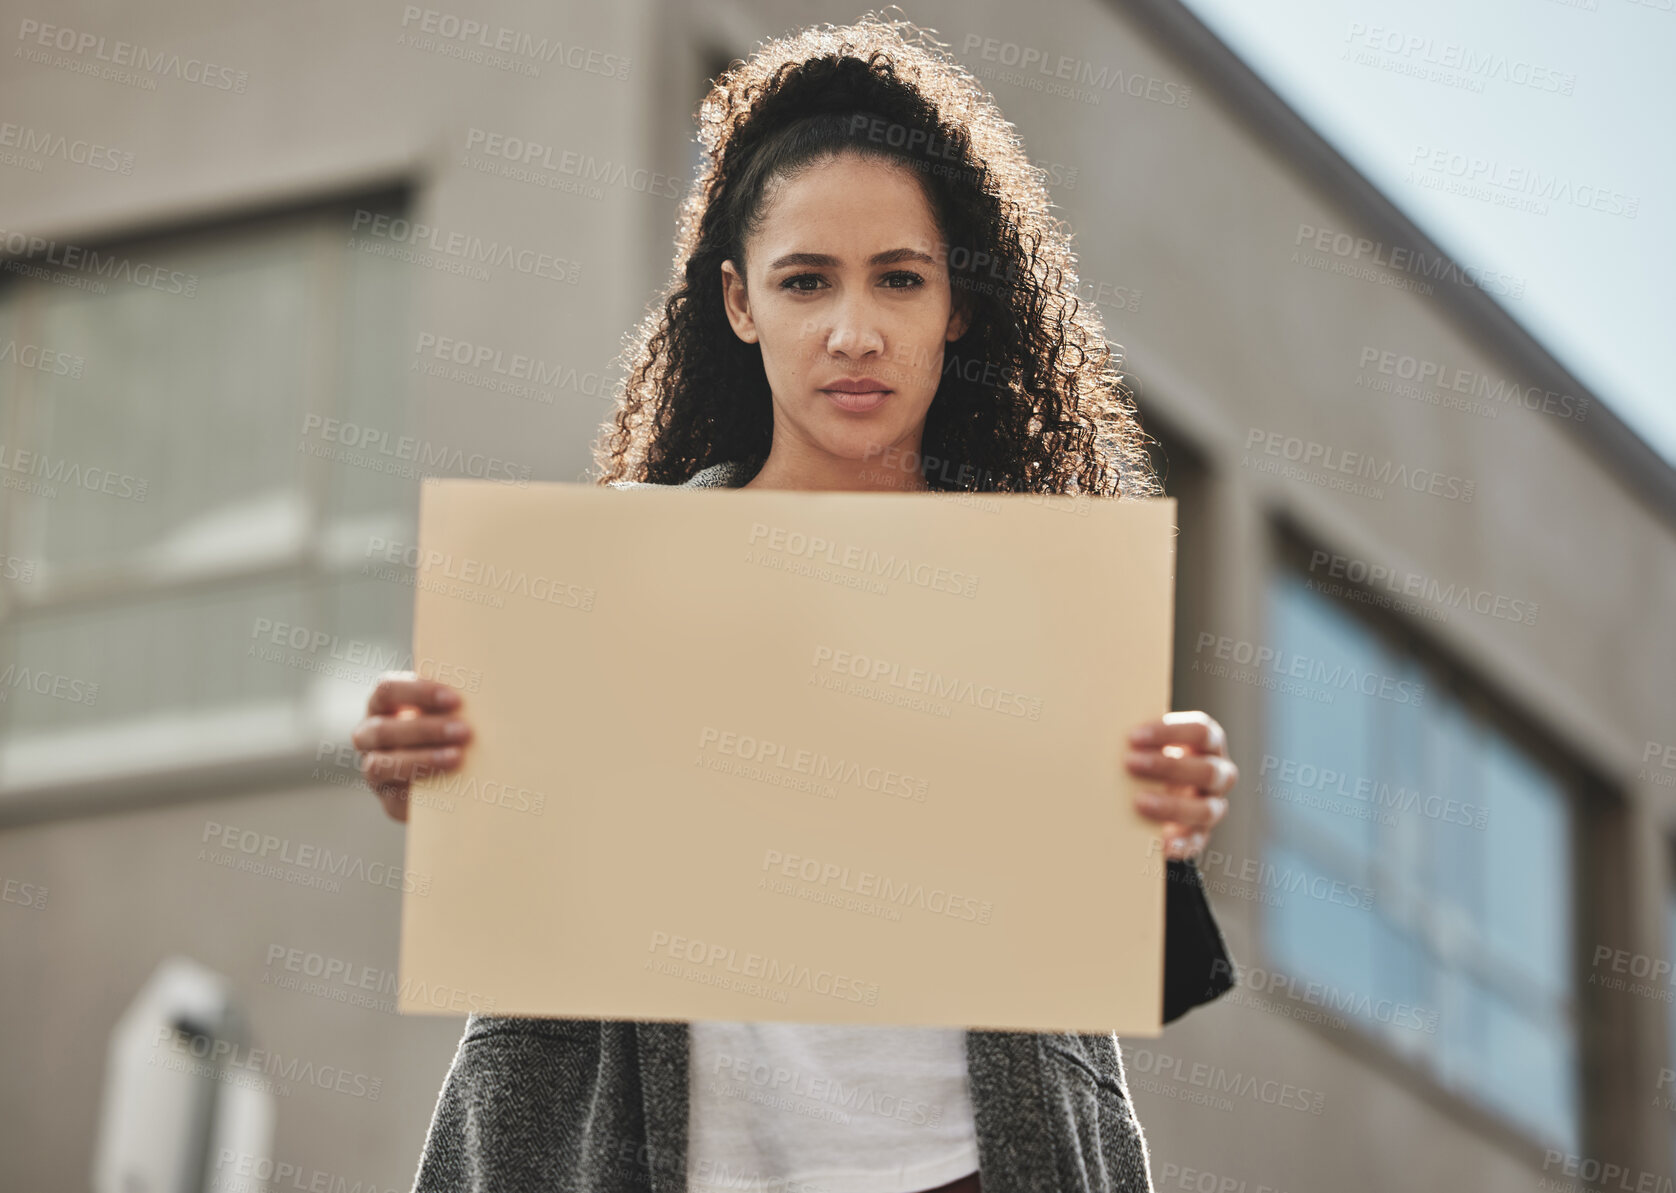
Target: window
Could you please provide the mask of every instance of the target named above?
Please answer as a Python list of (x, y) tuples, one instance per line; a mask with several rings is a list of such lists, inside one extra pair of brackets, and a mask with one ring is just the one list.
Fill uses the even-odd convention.
[[(0, 465), (0, 794), (294, 754), (340, 738), (365, 696), (366, 676), (345, 655), (405, 657), (412, 587), (362, 575), (373, 539), (412, 542), (417, 484), (351, 454), (342, 425), (402, 436), (407, 267), (356, 234), (355, 211), (400, 212), (400, 198), (382, 197), (95, 246), (60, 246), (46, 260), (6, 262), (0, 274)], [(276, 647), (277, 627), (297, 627)]]
[(1279, 675), (1267, 698), (1266, 755), (1258, 787), (1268, 823), (1265, 857), (1283, 877), (1286, 896), (1263, 909), (1265, 949), (1274, 964), (1300, 982), (1320, 982), (1331, 1010), (1429, 1072), (1445, 1087), (1477, 1101), (1548, 1145), (1579, 1153), (1578, 1037), (1574, 996), (1572, 802), (1565, 785), (1518, 744), (1489, 707), (1441, 668), (1421, 661), (1376, 634), (1357, 613), (1289, 567), (1276, 572), (1269, 590), (1269, 641)]

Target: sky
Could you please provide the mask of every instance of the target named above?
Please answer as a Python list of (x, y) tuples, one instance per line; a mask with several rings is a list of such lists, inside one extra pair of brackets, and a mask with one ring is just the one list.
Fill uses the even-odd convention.
[(1669, 353), (1676, 331), (1676, 0), (1403, 0), (1402, 4), (1345, 0), (1183, 0), (1187, 6), (1341, 153), (1460, 263), (1524, 280), (1522, 295), (1496, 299), (1631, 428), (1676, 468), (1676, 388)]

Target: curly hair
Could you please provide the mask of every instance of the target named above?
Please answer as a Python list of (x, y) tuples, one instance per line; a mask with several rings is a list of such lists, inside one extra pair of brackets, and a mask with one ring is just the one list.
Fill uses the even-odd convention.
[(1043, 172), (1029, 162), (1014, 127), (1003, 118), (989, 93), (923, 29), (870, 12), (851, 26), (818, 25), (762, 44), (748, 60), (735, 60), (714, 82), (697, 113), (704, 160), (680, 207), (671, 282), (629, 338), (615, 410), (592, 449), (599, 484), (623, 479), (679, 484), (707, 466), (732, 459), (754, 476), (770, 452), (774, 414), (760, 346), (739, 340), (725, 316), (720, 265), (730, 258), (743, 268), (745, 240), (761, 219), (765, 189), (808, 165), (846, 151), (883, 158), (914, 168), (941, 230), (955, 301), (971, 317), (963, 334), (945, 348), (945, 364), (923, 428), (921, 471), (931, 489), (1140, 497), (1161, 495), (1133, 404), (1096, 310), (1078, 302), (1076, 261), (1063, 224), (1052, 215)]

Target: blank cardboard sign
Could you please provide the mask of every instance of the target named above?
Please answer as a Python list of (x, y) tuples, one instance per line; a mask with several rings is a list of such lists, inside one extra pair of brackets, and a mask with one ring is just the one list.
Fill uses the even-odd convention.
[(427, 479), (422, 484), (415, 622), (415, 669), (458, 686), (475, 734), (459, 767), (412, 784), (402, 918), (400, 1010), (580, 1018), (759, 1020), (1160, 1034), (1165, 876), (1158, 825), (1140, 816), (1123, 759), (1128, 729), (1168, 709), (1176, 503), (1067, 496), (807, 492)]

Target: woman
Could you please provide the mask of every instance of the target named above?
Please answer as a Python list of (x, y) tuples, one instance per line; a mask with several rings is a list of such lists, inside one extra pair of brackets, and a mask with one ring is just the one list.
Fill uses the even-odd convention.
[[(1073, 257), (1014, 133), (974, 81), (913, 28), (872, 17), (771, 42), (719, 78), (699, 113), (707, 161), (681, 209), (676, 270), (661, 308), (642, 323), (612, 423), (594, 452), (603, 482), (790, 489), (1082, 493), (1121, 498), (1159, 493), (1095, 312), (1077, 305)], [(441, 1093), (421, 1161), (416, 1189), (767, 1190), (885, 1193), (1151, 1189), (1144, 1138), (1130, 1106), (1115, 1036), (771, 1023), (678, 1023), (471, 1016)], [(1173, 1019), (1231, 986), (1231, 966), (1190, 860), (1225, 813), (1235, 771), (1221, 727), (1204, 713), (1181, 712), (1133, 728), (1128, 768), (1157, 788), (1139, 797), (1140, 811), (1160, 822), (1168, 859), (1165, 1018)], [(392, 817), (405, 821), (409, 782), (426, 767), (455, 767), (470, 733), (457, 691), (403, 674), (383, 678), (354, 737), (367, 779)]]

